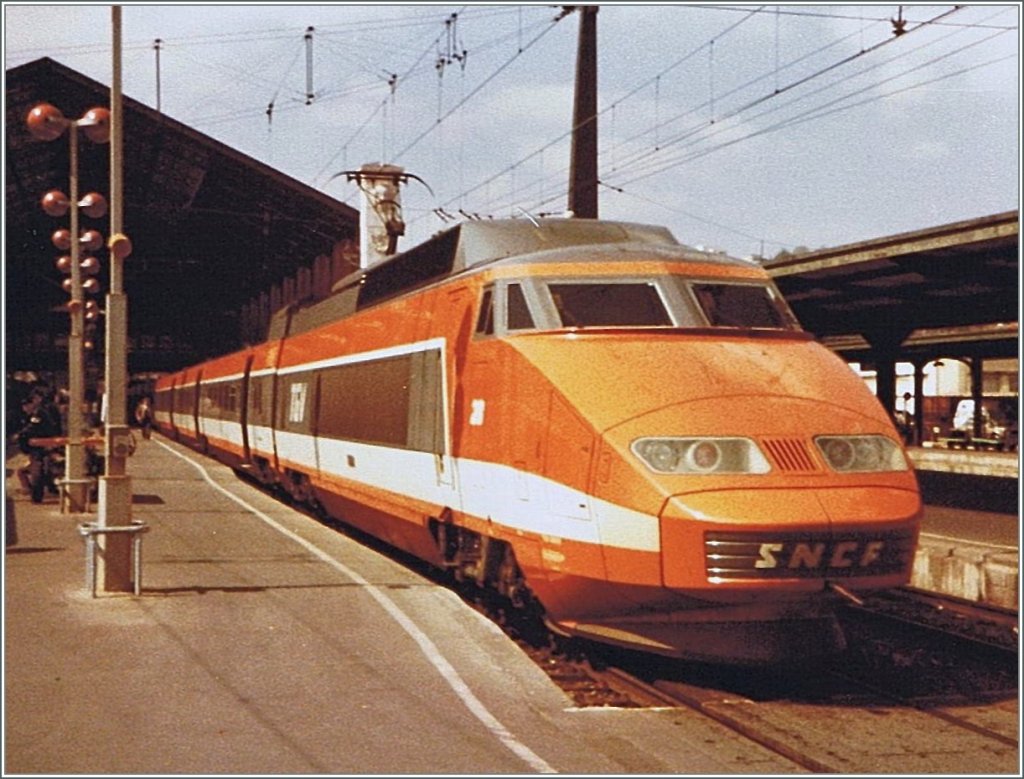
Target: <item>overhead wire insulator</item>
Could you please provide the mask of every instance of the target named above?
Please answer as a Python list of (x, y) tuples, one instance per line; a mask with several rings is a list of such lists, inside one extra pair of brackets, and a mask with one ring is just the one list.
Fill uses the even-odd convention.
[(893, 26), (893, 35), (899, 37), (907, 32), (906, 27), (908, 20), (903, 19), (903, 7), (901, 4), (898, 8), (898, 17), (890, 20)]
[(313, 80), (313, 38), (314, 26), (308, 26), (304, 37), (306, 49), (306, 105), (311, 105), (314, 99)]

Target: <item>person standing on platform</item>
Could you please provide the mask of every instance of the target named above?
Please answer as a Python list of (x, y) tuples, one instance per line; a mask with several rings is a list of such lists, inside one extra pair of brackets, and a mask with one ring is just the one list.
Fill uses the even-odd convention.
[(151, 435), (152, 421), (152, 408), (148, 396), (143, 396), (138, 403), (135, 410), (135, 420), (142, 430), (143, 438), (149, 439)]
[(45, 388), (37, 391), (26, 405), (23, 425), (16, 438), (20, 450), (28, 456), (28, 464), (18, 469), (18, 477), (23, 487), (30, 493), (32, 502), (41, 504), (46, 490), (56, 495), (57, 491), (54, 477), (55, 466), (51, 460), (52, 448), (40, 444), (37, 440), (60, 436), (62, 432), (60, 414), (51, 391)]

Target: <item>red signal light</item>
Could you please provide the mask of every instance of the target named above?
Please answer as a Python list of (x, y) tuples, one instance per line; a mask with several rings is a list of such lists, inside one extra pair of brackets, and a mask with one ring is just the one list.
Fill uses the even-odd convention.
[(97, 251), (103, 244), (103, 238), (101, 233), (96, 230), (87, 230), (80, 237), (80, 243), (86, 251)]
[(79, 206), (88, 217), (98, 219), (106, 215), (108, 208), (108, 204), (105, 198), (101, 194), (94, 192), (90, 192), (83, 197), (79, 202)]
[(61, 137), (68, 122), (60, 110), (48, 103), (41, 103), (31, 109), (26, 119), (26, 124), (31, 135), (38, 140), (45, 141), (51, 141)]
[(53, 233), (51, 239), (54, 245), (61, 251), (67, 251), (71, 245), (71, 240), (70, 231), (65, 228), (60, 228)]
[(44, 211), (47, 215), (54, 217), (63, 217), (67, 212), (70, 206), (70, 202), (67, 196), (61, 190), (53, 190), (46, 193), (41, 200), (41, 204)]
[(78, 126), (82, 127), (84, 133), (89, 140), (95, 143), (105, 143), (109, 141), (110, 135), (110, 113), (107, 109), (100, 107), (89, 109), (78, 122)]

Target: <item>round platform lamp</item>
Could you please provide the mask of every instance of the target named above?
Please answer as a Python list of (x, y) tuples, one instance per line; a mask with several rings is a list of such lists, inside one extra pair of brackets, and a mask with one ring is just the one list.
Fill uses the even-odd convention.
[[(28, 130), (35, 139), (48, 142), (58, 140), (67, 130), (70, 143), (69, 192), (67, 196), (58, 191), (47, 193), (41, 201), (45, 212), (55, 217), (70, 212), (70, 227), (54, 232), (53, 242), (59, 249), (71, 251), (68, 260), (70, 302), (68, 306), (70, 317), (68, 384), (69, 397), (68, 418), (68, 440), (66, 452), (66, 489), (72, 512), (87, 511), (89, 485), (83, 436), (84, 418), (84, 338), (85, 308), (82, 260), (83, 249), (90, 252), (102, 246), (102, 237), (95, 229), (79, 234), (79, 211), (91, 216), (106, 214), (106, 200), (94, 192), (80, 199), (78, 189), (78, 129), (93, 143), (106, 143), (110, 136), (110, 112), (104, 108), (92, 108), (77, 120), (68, 120), (60, 110), (47, 102), (32, 107), (26, 119)], [(89, 264), (86, 274), (93, 267)]]

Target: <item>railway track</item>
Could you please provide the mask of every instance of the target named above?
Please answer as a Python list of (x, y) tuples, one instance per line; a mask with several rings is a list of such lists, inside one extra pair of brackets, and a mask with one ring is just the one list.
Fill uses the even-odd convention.
[(426, 576), (457, 591), (465, 601), (492, 618), (579, 707), (689, 708), (791, 762), (795, 770), (816, 773), (852, 773), (1019, 774), (1019, 724), (1016, 615), (906, 589), (890, 591), (866, 598), (863, 607), (843, 609), (841, 619), (850, 640), (848, 650), (831, 662), (797, 669), (747, 669), (685, 663), (552, 636), (535, 615), (523, 614), (494, 593), (449, 578), (390, 547), (323, 516), (317, 518), (420, 570)]
[[(806, 679), (792, 682), (788, 694), (764, 693), (784, 680), (762, 679), (751, 683), (760, 694), (740, 693), (734, 685), (703, 679), (657, 679), (646, 681), (616, 667), (594, 674), (634, 701), (646, 701), (648, 706), (683, 706), (694, 710), (747, 739), (789, 760), (794, 766), (815, 773), (878, 773), (885, 772), (928, 773), (1015, 772), (1019, 757), (1016, 696), (1012, 694), (1013, 706), (985, 706), (965, 701), (958, 705), (940, 701), (923, 701), (897, 695), (834, 668), (817, 672), (810, 692)], [(879, 720), (884, 722), (885, 735), (879, 734)]]
[(1015, 618), (926, 595), (900, 591), (867, 599), (864, 606), (842, 614), (850, 645), (843, 655), (818, 666), (796, 669), (742, 669), (686, 663), (572, 643), (561, 647), (534, 637), (525, 649), (578, 706), (683, 707), (691, 709), (794, 763), (794, 768), (816, 773), (1016, 773), (1019, 767), (1019, 722)]

